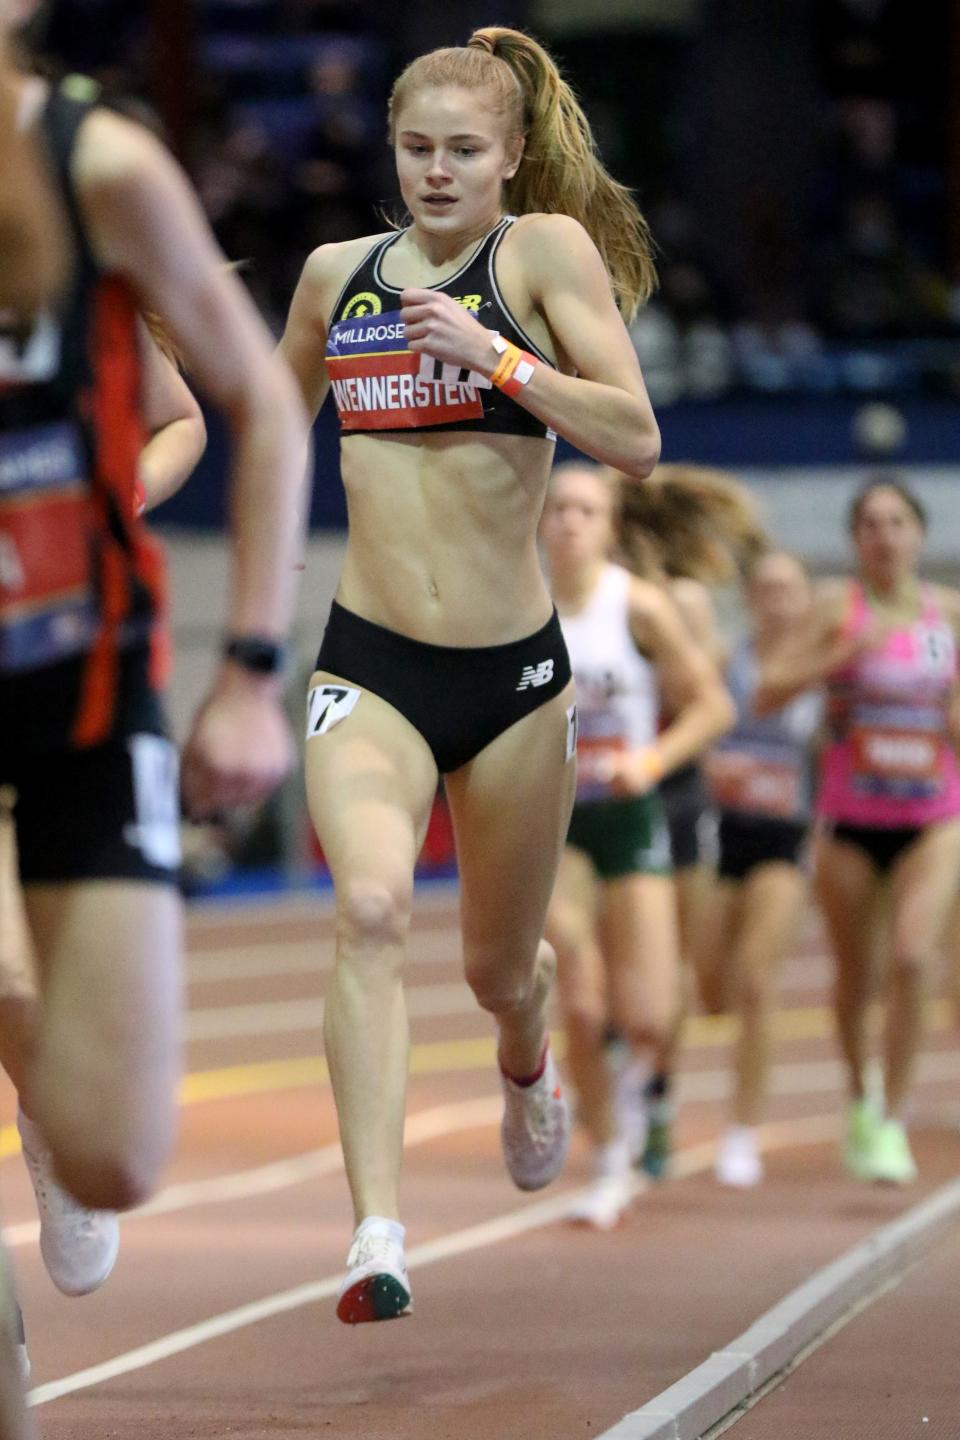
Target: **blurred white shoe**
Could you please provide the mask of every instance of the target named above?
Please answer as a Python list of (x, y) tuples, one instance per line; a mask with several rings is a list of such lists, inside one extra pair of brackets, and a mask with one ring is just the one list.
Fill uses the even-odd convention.
[(46, 1268), (55, 1285), (67, 1296), (90, 1294), (104, 1283), (114, 1267), (119, 1247), (119, 1226), (115, 1212), (87, 1208), (78, 1203), (56, 1180), (51, 1154), (38, 1127), (20, 1110), (17, 1119), (24, 1157), (36, 1197), (40, 1222), (40, 1250)]
[(728, 1129), (720, 1142), (715, 1163), (715, 1176), (720, 1183), (731, 1187), (748, 1188), (756, 1185), (763, 1179), (763, 1167), (759, 1151), (756, 1128), (746, 1126), (736, 1126)]
[(648, 1061), (628, 1059), (626, 1064), (620, 1068), (615, 1077), (614, 1107), (618, 1132), (628, 1144), (632, 1164), (639, 1164), (646, 1148), (649, 1123), (649, 1109), (646, 1091), (651, 1074), (651, 1069)]
[(566, 1217), (572, 1223), (584, 1225), (603, 1231), (615, 1228), (624, 1217), (631, 1203), (635, 1187), (632, 1171), (630, 1150), (626, 1141), (618, 1140), (596, 1150), (594, 1156), (595, 1179), (570, 1207)]

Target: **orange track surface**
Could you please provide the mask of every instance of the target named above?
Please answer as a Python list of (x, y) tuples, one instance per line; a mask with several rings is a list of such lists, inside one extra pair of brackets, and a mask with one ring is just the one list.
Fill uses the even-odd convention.
[[(804, 1278), (960, 1170), (956, 1104), (960, 1059), (943, 1014), (929, 1047), (928, 1077), (918, 1089), (916, 1138), (923, 1182), (906, 1193), (866, 1188), (842, 1177), (833, 1141), (798, 1144), (800, 1120), (835, 1115), (842, 1103), (825, 1005), (827, 972), (813, 926), (784, 979), (789, 1035), (780, 1042), (771, 1122), (784, 1122), (764, 1186), (744, 1196), (720, 1191), (702, 1167), (725, 1117), (720, 1088), (730, 1046), (701, 1024), (682, 1067), (694, 1097), (683, 1109), (678, 1140), (693, 1174), (641, 1195), (627, 1224), (609, 1235), (588, 1233), (554, 1222), (523, 1230), (522, 1220), (586, 1179), (579, 1143), (562, 1181), (538, 1197), (513, 1191), (499, 1161), (490, 1024), (460, 991), (453, 897), (433, 894), (420, 899), (408, 978), (417, 1071), (411, 1079), (408, 1115), (432, 1112), (436, 1135), (409, 1148), (403, 1199), (410, 1248), (459, 1234), (461, 1252), (412, 1267), (415, 1315), (399, 1322), (348, 1329), (336, 1322), (332, 1298), (315, 1299), (212, 1338), (186, 1336), (181, 1350), (42, 1404), (35, 1413), (50, 1440), (124, 1434), (283, 1440), (309, 1435), (388, 1440), (549, 1440), (597, 1435), (724, 1345)], [(322, 1153), (310, 1174), (269, 1172), (267, 1193), (254, 1193), (249, 1172), (334, 1145), (336, 1130), (332, 1098), (318, 1065), (320, 1000), (332, 951), (329, 908), (321, 901), (193, 912), (190, 924), (190, 1027), (185, 1066), (190, 1074), (253, 1066), (218, 1077), (221, 1098), (190, 1097), (167, 1187), (238, 1176), (232, 1197), (193, 1191), (165, 1196), (168, 1212), (125, 1220), (118, 1268), (101, 1293), (77, 1302), (60, 1297), (43, 1272), (32, 1230), (33, 1198), (19, 1157), (4, 1160), (3, 1207), (25, 1316), (35, 1386), (42, 1387), (258, 1300), (337, 1276), (352, 1229), (345, 1182), (334, 1150)], [(517, 1214), (505, 1239), (472, 1228)], [(13, 1120), (13, 1096), (6, 1091), (0, 1119)]]

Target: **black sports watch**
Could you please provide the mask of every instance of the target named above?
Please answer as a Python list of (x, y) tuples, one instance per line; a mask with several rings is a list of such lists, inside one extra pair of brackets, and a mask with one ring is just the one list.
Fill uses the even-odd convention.
[(267, 637), (255, 636), (235, 636), (227, 639), (223, 652), (226, 659), (253, 673), (261, 675), (275, 675), (283, 669), (285, 661), (285, 651), (283, 645)]

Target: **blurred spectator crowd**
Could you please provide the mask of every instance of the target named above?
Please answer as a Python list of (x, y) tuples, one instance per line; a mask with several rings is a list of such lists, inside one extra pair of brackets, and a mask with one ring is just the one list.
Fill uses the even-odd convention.
[[(775, 243), (757, 245), (758, 273), (733, 294), (714, 264), (717, 239), (692, 201), (670, 186), (652, 201), (649, 217), (661, 250), (659, 295), (636, 324), (633, 337), (656, 402), (719, 396), (739, 387), (765, 392), (920, 391), (960, 396), (960, 270), (950, 252), (948, 187), (951, 112), (949, 54), (960, 41), (960, 16), (939, 0), (929, 0), (919, 9), (909, 0), (817, 0), (811, 5), (810, 52), (814, 117), (809, 184), (795, 199), (800, 240), (785, 262)], [(782, 235), (787, 225), (758, 206), (757, 228)], [(759, 106), (753, 123), (761, 126), (770, 119)]]
[[(742, 387), (768, 392), (920, 389), (960, 393), (960, 285), (951, 285), (947, 222), (948, 6), (945, 0), (861, 0), (803, 0), (809, 6), (811, 73), (817, 111), (809, 192), (796, 198), (801, 245), (741, 294), (715, 263), (715, 236), (679, 175), (644, 192), (660, 253), (661, 290), (634, 326), (633, 337), (656, 403), (712, 398)], [(193, 63), (186, 160), (225, 252), (243, 265), (244, 277), (273, 327), (280, 329), (303, 259), (314, 245), (384, 228), (383, 214), (394, 208), (395, 185), (385, 139), (385, 99), (398, 54), (390, 38), (403, 11), (374, 0), (192, 0)], [(121, 0), (69, 0), (55, 8), (50, 43), (70, 64), (101, 74), (109, 88), (151, 92), (144, 9)], [(699, 36), (695, 26), (684, 42), (694, 54)], [(668, 130), (679, 118), (668, 113), (656, 118)], [(115, 61), (121, 43), (126, 66), (118, 75)]]

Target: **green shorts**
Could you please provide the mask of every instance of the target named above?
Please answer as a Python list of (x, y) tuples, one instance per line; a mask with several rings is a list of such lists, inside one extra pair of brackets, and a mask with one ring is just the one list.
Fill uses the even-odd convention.
[(566, 844), (587, 854), (600, 880), (609, 880), (633, 874), (670, 875), (672, 870), (669, 832), (660, 796), (655, 792), (641, 796), (584, 802), (574, 806)]

